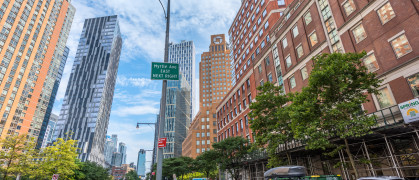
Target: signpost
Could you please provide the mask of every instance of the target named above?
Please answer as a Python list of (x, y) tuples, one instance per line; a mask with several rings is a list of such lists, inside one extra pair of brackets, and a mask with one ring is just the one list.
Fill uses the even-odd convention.
[(411, 123), (417, 121), (419, 121), (419, 99), (414, 99), (401, 103), (398, 105), (401, 113), (406, 124)]
[(154, 80), (179, 80), (179, 64), (172, 63), (168, 63), (152, 62), (151, 79)]
[(166, 144), (167, 138), (160, 138), (158, 141), (158, 148), (162, 148), (166, 147)]
[(53, 174), (52, 179), (53, 180), (58, 180), (59, 174)]

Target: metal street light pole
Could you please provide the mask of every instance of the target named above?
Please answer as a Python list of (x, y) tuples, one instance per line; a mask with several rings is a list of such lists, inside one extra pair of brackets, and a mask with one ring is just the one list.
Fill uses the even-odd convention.
[[(166, 104), (166, 96), (167, 84), (167, 80), (163, 80), (162, 93), (161, 103), (160, 108), (160, 116), (158, 136), (160, 140), (160, 138), (164, 137), (165, 118)], [(169, 40), (169, 36), (170, 16), (170, 0), (168, 0), (166, 18), (166, 31), (165, 48), (164, 59), (164, 63), (168, 63)], [(163, 152), (163, 148), (158, 148), (157, 161), (157, 165), (156, 180), (162, 180), (162, 172)]]

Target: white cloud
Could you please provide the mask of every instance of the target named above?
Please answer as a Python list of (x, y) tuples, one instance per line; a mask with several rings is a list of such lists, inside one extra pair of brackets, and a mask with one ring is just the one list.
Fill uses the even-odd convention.
[(159, 112), (159, 109), (154, 106), (145, 105), (142, 105), (138, 106), (126, 106), (118, 107), (117, 109), (113, 110), (112, 109), (112, 114), (118, 116), (126, 117), (127, 116), (137, 115), (156, 114)]
[(127, 78), (126, 76), (121, 75), (119, 76), (118, 76), (116, 81), (117, 85), (124, 86), (130, 86), (143, 87), (151, 85), (155, 84), (154, 83), (153, 81), (147, 78), (135, 78), (131, 77)]

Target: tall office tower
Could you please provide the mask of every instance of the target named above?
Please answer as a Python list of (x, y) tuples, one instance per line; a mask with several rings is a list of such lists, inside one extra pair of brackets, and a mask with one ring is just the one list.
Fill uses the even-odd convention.
[(117, 143), (118, 141), (117, 134), (112, 134), (111, 139), (111, 140), (113, 144), (113, 152), (117, 152)]
[[(75, 10), (68, 0), (55, 0), (50, 1), (32, 0), (25, 1), (19, 0), (13, 1), (9, 0), (5, 0), (0, 2), (0, 25), (1, 29), (0, 36), (0, 124), (1, 139), (13, 134), (27, 134), (32, 137), (38, 138), (43, 125), (46, 127), (48, 123), (45, 117), (50, 101), (54, 101), (51, 97), (54, 84), (50, 79), (56, 79), (55, 75), (59, 71), (56, 65), (60, 65), (64, 51), (65, 46), (74, 15)], [(43, 133), (40, 141), (37, 141), (42, 143)]]
[(192, 121), (192, 116), (194, 112), (195, 96), (194, 88), (195, 84), (195, 47), (193, 41), (180, 41), (182, 42), (178, 44), (170, 43), (169, 46), (169, 60), (168, 58), (169, 63), (178, 63), (181, 74), (183, 74), (186, 80), (191, 88), (190, 97), (191, 95), (191, 106), (190, 104), (191, 114), (190, 118)]
[(48, 145), (52, 143), (53, 136), (57, 121), (58, 121), (58, 115), (52, 114), (51, 113), (50, 117), (44, 137), (42, 143), (40, 147), (43, 148), (47, 147)]
[(146, 167), (145, 169), (146, 157), (146, 151), (144, 149), (140, 149), (139, 153), (138, 151), (137, 169), (137, 175), (143, 177), (145, 177), (146, 174), (145, 173)]
[(104, 148), (109, 120), (115, 84), (122, 44), (122, 43), (117, 15), (87, 19), (85, 20), (68, 85), (66, 91), (62, 107), (54, 136), (56, 138), (68, 136), (78, 141), (78, 148), (80, 148), (79, 158), (83, 161), (93, 161), (105, 166), (104, 152)]
[[(271, 56), (262, 56), (267, 50), (270, 43), (270, 32), (273, 26), (281, 16), (282, 13), (286, 15), (291, 11), (286, 8), (293, 0), (264, 1), (266, 0), (256, 1), (244, 0), (229, 30), (230, 54), (230, 58), (232, 61), (232, 88), (224, 97), (216, 109), (218, 136), (219, 141), (232, 136), (241, 136), (253, 141), (253, 136), (249, 126), (249, 118), (248, 114), (250, 111), (249, 105), (257, 94), (256, 87), (268, 81), (273, 83), (277, 80), (282, 86), (281, 73), (275, 73), (275, 67)], [(262, 77), (260, 74), (264, 71), (271, 72)], [(257, 82), (255, 78), (263, 77)], [(265, 62), (259, 61), (264, 58)], [(264, 62), (267, 66), (263, 66)]]
[(187, 156), (195, 158), (201, 153), (212, 148), (212, 143), (217, 142), (217, 130), (215, 114), (216, 112), (216, 108), (223, 98), (231, 88), (231, 77), (230, 79), (231, 72), (230, 59), (229, 57), (230, 51), (224, 34), (211, 35), (211, 42), (208, 52), (204, 52), (201, 56), (201, 61), (199, 65), (200, 71), (199, 75), (200, 77), (200, 109), (192, 122), (185, 140), (182, 145), (183, 150), (182, 151), (183, 156)]
[(191, 92), (191, 88), (183, 74), (181, 74), (180, 79), (175, 81), (168, 81), (167, 90), (165, 126), (164, 129), (164, 135), (167, 139), (166, 146), (163, 151), (163, 158), (167, 158), (178, 157), (182, 155), (182, 143), (187, 134), (187, 130), (190, 124), (191, 110), (191, 98), (190, 94)]
[(104, 150), (105, 161), (107, 165), (111, 165), (112, 161), (112, 157), (114, 150), (114, 144), (110, 136), (109, 137), (107, 134), (106, 139)]
[(122, 161), (123, 157), (122, 159), (122, 154), (119, 152), (114, 152), (112, 156), (112, 159), (111, 166), (114, 166), (121, 167), (122, 163), (123, 165)]
[(121, 159), (122, 164), (126, 164), (126, 152), (127, 148), (125, 143), (121, 142), (119, 144), (119, 153), (121, 154), (122, 160)]
[[(52, 124), (49, 122), (51, 115), (52, 117), (51, 111), (52, 111), (56, 96), (61, 80), (65, 65), (68, 57), (69, 51), (70, 51), (68, 47), (65, 47), (62, 55), (60, 64), (56, 63), (52, 64), (51, 68), (56, 69), (54, 70), (50, 70), (49, 73), (55, 73), (48, 76), (52, 78), (50, 78), (46, 79), (47, 84), (49, 85), (53, 84), (53, 86), (48, 105), (42, 125), (38, 140), (37, 147), (38, 149), (40, 144), (44, 144), (42, 143), (45, 142), (45, 138), (50, 138), (47, 140), (49, 144), (51, 141), (52, 135), (54, 134), (53, 131), (46, 135), (46, 127), (50, 126)], [(50, 130), (55, 130), (55, 125), (58, 119), (58, 115), (54, 115), (53, 129), (50, 128)], [(57, 71), (56, 71), (57, 68), (59, 70)], [(47, 126), (44, 125), (47, 124)]]

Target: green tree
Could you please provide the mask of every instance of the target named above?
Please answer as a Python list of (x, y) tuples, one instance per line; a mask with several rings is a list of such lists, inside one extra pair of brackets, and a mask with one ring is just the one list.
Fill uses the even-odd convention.
[(369, 117), (364, 115), (360, 107), (361, 104), (367, 102), (367, 93), (376, 93), (380, 82), (374, 73), (369, 73), (366, 67), (362, 65), (362, 59), (366, 53), (347, 53), (345, 54), (337, 53), (325, 54), (318, 56), (313, 59), (313, 69), (309, 78), (309, 85), (303, 89), (301, 93), (297, 93), (294, 97), (291, 107), (292, 111), (290, 115), (292, 119), (291, 126), (296, 138), (304, 140), (308, 149), (324, 149), (330, 147), (340, 147), (331, 139), (337, 137), (344, 140), (344, 146), (355, 174), (358, 179), (358, 174), (353, 157), (349, 149), (348, 138), (355, 137), (361, 137), (371, 132), (370, 127), (374, 125), (374, 117)]
[(173, 174), (176, 174), (176, 177), (181, 178), (182, 178), (183, 175), (190, 173), (194, 169), (193, 164), (193, 159), (189, 157), (185, 157), (181, 156), (183, 157), (172, 158), (164, 159), (163, 162), (163, 176), (168, 178), (171, 179), (173, 178)]
[(140, 180), (140, 179), (136, 171), (132, 170), (128, 172), (125, 176), (125, 180)]
[(76, 163), (78, 166), (78, 171), (77, 169), (74, 173), (74, 179), (79, 180), (77, 179), (84, 180), (95, 180), (99, 179), (104, 180), (108, 180), (112, 179), (108, 172), (110, 170), (103, 167), (95, 162), (86, 161), (88, 162), (86, 162), (76, 162)]
[(201, 154), (195, 159), (194, 166), (196, 170), (205, 174), (207, 178), (210, 178), (210, 174), (215, 171), (217, 170), (217, 163), (216, 159), (219, 158), (218, 155), (218, 153), (214, 150), (208, 150), (210, 151), (205, 151), (205, 152)]
[(224, 171), (227, 170), (231, 175), (233, 179), (238, 180), (240, 174), (240, 170), (242, 166), (242, 162), (248, 154), (250, 147), (248, 140), (243, 138), (239, 136), (235, 137), (231, 137), (224, 140), (213, 144), (213, 147), (215, 151), (216, 151), (218, 155), (217, 162), (220, 166), (220, 170)]
[[(278, 146), (281, 144), (285, 144), (289, 142), (293, 139), (293, 134), (290, 126), (289, 107), (284, 105), (291, 100), (290, 99), (289, 95), (284, 94), (282, 86), (275, 86), (274, 84), (268, 82), (261, 86), (256, 89), (259, 91), (255, 101), (250, 105), (251, 113), (249, 114), (252, 119), (250, 124), (252, 129), (255, 133), (255, 144), (256, 148), (266, 148), (269, 155), (268, 166), (273, 167), (282, 165), (283, 159), (277, 155), (276, 151)], [(285, 150), (286, 156), (286, 161), (288, 165), (292, 164), (290, 155), (287, 149)]]
[(59, 138), (52, 144), (54, 145), (44, 148), (40, 154), (40, 159), (37, 164), (36, 172), (33, 176), (37, 179), (50, 179), (53, 174), (59, 174), (60, 179), (70, 179), (75, 173), (79, 168), (76, 159), (78, 154), (77, 142), (76, 140), (66, 140)]
[(31, 173), (31, 170), (34, 165), (33, 159), (36, 158), (37, 152), (35, 149), (35, 142), (34, 138), (27, 138), (27, 135), (11, 135), (1, 140), (0, 143), (3, 149), (0, 152), (0, 163), (5, 165), (0, 167), (3, 174), (3, 179), (7, 179), (8, 175), (12, 174), (16, 176), (24, 176)]

